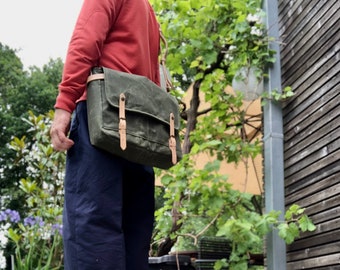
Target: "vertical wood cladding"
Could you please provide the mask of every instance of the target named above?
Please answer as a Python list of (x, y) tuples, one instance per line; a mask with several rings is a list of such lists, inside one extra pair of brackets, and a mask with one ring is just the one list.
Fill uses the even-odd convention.
[(315, 232), (303, 234), (301, 238), (287, 247), (287, 269), (340, 269), (340, 77), (340, 0), (279, 0), (279, 15), (281, 51), (282, 79), (283, 86), (291, 86), (296, 95), (283, 105), (285, 139), (284, 143), (285, 169), (285, 197), (287, 206), (296, 203), (305, 208), (307, 213), (318, 227)]

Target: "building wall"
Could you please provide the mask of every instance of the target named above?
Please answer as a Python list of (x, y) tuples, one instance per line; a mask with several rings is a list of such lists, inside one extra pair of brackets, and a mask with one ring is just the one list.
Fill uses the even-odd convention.
[(283, 86), (291, 86), (295, 92), (295, 96), (283, 105), (284, 122), (285, 192), (286, 206), (296, 203), (305, 208), (307, 213), (318, 227), (314, 233), (306, 233), (298, 240), (287, 247), (287, 269), (340, 269), (340, 102), (340, 0), (279, 0), (279, 14), (280, 34), (282, 41), (281, 53), (282, 75)]
[[(262, 164), (263, 160), (262, 155), (257, 155), (254, 159), (250, 158), (243, 160), (247, 163), (240, 162), (239, 164), (223, 162), (222, 161), (219, 173), (228, 176), (228, 181), (232, 186), (233, 189), (252, 194), (259, 195), (263, 194), (263, 171)], [(260, 139), (262, 135), (259, 131), (261, 129), (261, 100), (258, 99), (254, 101), (244, 101), (243, 105), (247, 115), (253, 117), (252, 126), (245, 126), (245, 132), (253, 137)], [(216, 159), (216, 157), (201, 153), (195, 157), (195, 166), (199, 169), (203, 169), (207, 162), (210, 162)], [(204, 94), (201, 91), (200, 96), (200, 102), (199, 111), (203, 111), (209, 108), (210, 104), (206, 102)], [(190, 108), (190, 101), (192, 97), (192, 87), (189, 87), (182, 101), (186, 104), (186, 108)], [(227, 87), (225, 91), (230, 94), (236, 94), (231, 87)], [(156, 184), (160, 185), (160, 181), (156, 181)], [(260, 117), (254, 117), (258, 115), (260, 115)], [(201, 121), (199, 117), (197, 121)]]

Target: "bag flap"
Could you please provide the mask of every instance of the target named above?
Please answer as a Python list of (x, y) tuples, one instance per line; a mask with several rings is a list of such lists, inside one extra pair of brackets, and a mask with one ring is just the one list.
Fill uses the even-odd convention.
[(111, 106), (119, 108), (119, 97), (121, 93), (125, 93), (126, 101), (125, 105), (126, 111), (135, 112), (147, 115), (165, 123), (169, 125), (169, 117), (172, 112), (175, 116), (175, 129), (179, 129), (180, 124), (179, 117), (179, 110), (178, 103), (175, 97), (172, 96), (146, 77), (118, 71), (103, 67), (105, 77), (104, 81), (106, 98)]

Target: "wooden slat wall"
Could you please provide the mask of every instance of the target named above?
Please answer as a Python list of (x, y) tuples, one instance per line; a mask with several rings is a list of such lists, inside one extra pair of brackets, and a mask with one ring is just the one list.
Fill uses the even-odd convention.
[(287, 269), (340, 269), (340, 0), (279, 0), (279, 14), (280, 34), (283, 44), (281, 48), (282, 81), (284, 86), (291, 86), (295, 92), (295, 96), (284, 104), (283, 108), (284, 118), (285, 180), (286, 206), (296, 203), (305, 208), (307, 213), (318, 227), (314, 233), (306, 233), (298, 240), (287, 247)]

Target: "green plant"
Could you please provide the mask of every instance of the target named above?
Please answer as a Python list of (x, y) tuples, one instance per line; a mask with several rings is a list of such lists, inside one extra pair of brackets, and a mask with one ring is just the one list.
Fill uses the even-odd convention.
[(54, 152), (50, 143), (49, 132), (53, 111), (43, 115), (35, 116), (32, 112), (29, 112), (29, 117), (23, 120), (30, 126), (28, 131), (32, 136), (32, 140), (28, 141), (25, 136), (21, 138), (14, 137), (9, 146), (16, 154), (16, 160), (14, 166), (26, 166), (27, 177), (20, 180), (17, 188), (24, 194), (25, 200), (24, 205), (22, 205), (26, 218), (20, 220), (20, 214), (15, 211), (7, 210), (3, 211), (2, 220), (0, 212), (0, 221), (5, 223), (5, 232), (10, 244), (14, 245), (15, 265), (16, 269), (21, 270), (46, 269), (63, 269), (63, 263), (62, 257), (63, 251), (61, 233), (61, 219), (63, 203), (63, 180), (65, 161), (65, 153)]
[(277, 91), (279, 90), (274, 89), (271, 94), (269, 94), (266, 92), (262, 94), (262, 105), (263, 105), (269, 100), (279, 101), (283, 101), (293, 96), (294, 94), (291, 87), (288, 86), (284, 88), (283, 87), (282, 92)]
[(21, 219), (19, 213), (13, 210), (8, 209), (0, 213), (1, 218), (0, 222), (4, 222), (7, 229), (5, 232), (5, 236), (14, 244), (15, 248), (14, 254), (15, 260), (15, 269), (22, 270), (39, 269), (43, 270), (56, 269), (60, 269), (62, 263), (61, 252), (62, 248), (61, 231), (61, 220), (55, 220), (51, 217), (43, 219), (41, 216), (29, 216), (22, 220)]
[[(231, 218), (225, 221), (225, 223), (220, 226), (217, 235), (219, 236), (223, 236), (231, 240), (233, 244), (233, 251), (228, 261), (224, 262), (232, 269), (248, 269), (244, 267), (248, 262), (248, 254), (262, 252), (263, 239), (270, 230), (277, 230), (279, 235), (287, 244), (291, 244), (294, 240), (300, 236), (301, 232), (313, 231), (315, 230), (315, 226), (309, 217), (303, 212), (306, 210), (295, 204), (286, 209), (285, 218), (282, 222), (279, 218), (281, 214), (280, 211), (272, 211), (263, 215), (253, 212), (249, 212), (240, 218)], [(253, 248), (257, 245), (257, 249)]]
[[(174, 245), (172, 250), (192, 250), (197, 248), (198, 239), (204, 235), (215, 235), (225, 237), (232, 241), (232, 253), (229, 259), (217, 264), (227, 265), (232, 269), (244, 269), (248, 262), (250, 253), (254, 254), (263, 253), (263, 239), (270, 230), (276, 230), (281, 238), (288, 244), (292, 243), (303, 232), (316, 230), (309, 217), (304, 213), (305, 209), (295, 205), (290, 206), (284, 214), (286, 218), (281, 221), (279, 217), (281, 214), (278, 210), (263, 214), (260, 209), (256, 208), (256, 204), (261, 204), (261, 197), (245, 193), (232, 189), (225, 176), (218, 173), (220, 162), (216, 161), (209, 163), (202, 169), (196, 169), (186, 155), (184, 162), (187, 164), (172, 169), (171, 173), (163, 174), (162, 181), (166, 187), (165, 202), (164, 206), (156, 211), (156, 232), (155, 243), (163, 243), (165, 235), (169, 235)], [(177, 219), (176, 227), (172, 227), (173, 218)]]
[[(253, 120), (248, 117), (241, 93), (232, 94), (226, 90), (239, 70), (245, 67), (250, 68), (255, 67), (256, 78), (267, 77), (266, 70), (275, 60), (275, 51), (269, 49), (270, 42), (277, 42), (268, 36), (263, 20), (265, 15), (261, 8), (261, 0), (191, 0), (185, 1), (161, 0), (152, 2), (158, 15), (163, 32), (169, 42), (169, 52), (167, 63), (173, 77), (178, 96), (182, 89), (190, 89), (190, 99), (183, 107), (182, 115), (183, 121), (183, 150), (185, 155), (181, 162), (168, 171), (157, 171), (165, 188), (164, 206), (156, 211), (156, 223), (153, 250), (157, 256), (182, 248), (196, 248), (199, 237), (206, 235), (219, 235), (230, 238), (233, 243), (233, 253), (229, 260), (224, 262), (232, 269), (247, 269), (246, 263), (249, 253), (263, 253), (263, 238), (269, 230), (277, 230), (280, 236), (288, 243), (302, 231), (315, 229), (311, 221), (303, 213), (303, 209), (288, 210), (287, 213), (294, 212), (292, 216), (286, 216), (286, 221), (280, 221), (279, 212), (262, 213), (262, 197), (243, 193), (233, 189), (226, 175), (221, 175), (219, 171), (222, 161), (237, 164), (244, 163), (246, 170), (252, 160), (263, 152), (260, 137), (248, 138), (246, 130)], [(291, 88), (286, 88), (282, 94), (275, 92), (270, 96), (263, 96), (268, 99), (282, 100), (292, 95)], [(210, 153), (212, 162), (208, 162), (201, 168), (196, 167), (196, 159), (202, 153)], [(201, 108), (203, 101), (206, 106)]]

